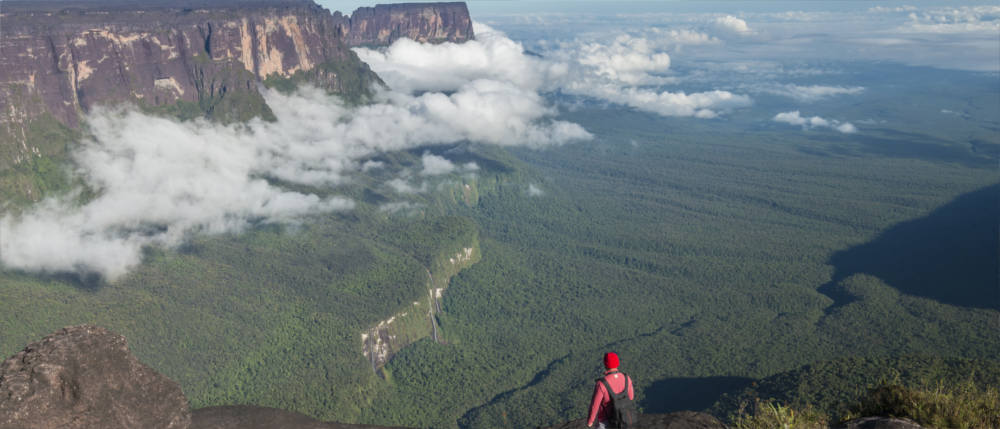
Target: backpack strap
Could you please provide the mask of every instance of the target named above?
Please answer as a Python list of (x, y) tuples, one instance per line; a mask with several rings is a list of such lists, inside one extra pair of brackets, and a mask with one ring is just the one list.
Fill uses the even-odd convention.
[(615, 399), (623, 394), (627, 395), (627, 391), (628, 387), (629, 379), (627, 375), (625, 375), (626, 379), (626, 383), (625, 387), (621, 393), (615, 393), (612, 389), (606, 378), (604, 377), (597, 379), (597, 381), (601, 382), (604, 386), (610, 398)]

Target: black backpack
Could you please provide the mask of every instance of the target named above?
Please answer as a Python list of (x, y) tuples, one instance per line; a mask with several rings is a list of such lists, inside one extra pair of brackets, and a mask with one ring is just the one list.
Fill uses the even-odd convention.
[(614, 393), (606, 379), (603, 377), (596, 380), (603, 383), (611, 399), (611, 407), (608, 417), (608, 427), (618, 429), (634, 428), (637, 423), (637, 413), (633, 399), (628, 398), (628, 393), (630, 382), (630, 377), (626, 374), (622, 373), (625, 377), (625, 386), (620, 393)]

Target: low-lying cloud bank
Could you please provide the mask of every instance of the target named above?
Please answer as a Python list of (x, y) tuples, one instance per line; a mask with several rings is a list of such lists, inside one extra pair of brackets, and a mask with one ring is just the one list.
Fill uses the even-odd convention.
[[(577, 34), (582, 37), (623, 32), (642, 35), (650, 40), (664, 43), (673, 38), (670, 54), (677, 53), (685, 43), (698, 45), (698, 49), (686, 49), (684, 59), (673, 65), (686, 70), (700, 67), (699, 60), (717, 63), (750, 62), (797, 64), (812, 62), (828, 65), (835, 62), (887, 61), (916, 66), (995, 73), (1000, 71), (1000, 52), (997, 48), (997, 35), (1000, 30), (1000, 6), (980, 4), (963, 5), (959, 2), (919, 3), (915, 5), (874, 5), (869, 2), (730, 2), (725, 9), (730, 14), (720, 14), (718, 4), (699, 2), (640, 2), (622, 6), (616, 14), (559, 13), (493, 18), (493, 22), (522, 29), (518, 34)], [(528, 25), (545, 30), (534, 32), (524, 30)]]
[(718, 39), (693, 31), (656, 31), (652, 33), (656, 40), (622, 34), (606, 40), (577, 40), (553, 43), (538, 56), (527, 54), (521, 44), (511, 40), (503, 33), (480, 23), (475, 23), (476, 40), (460, 44), (447, 43), (436, 45), (420, 44), (407, 40), (400, 40), (384, 51), (360, 48), (355, 50), (392, 88), (410, 92), (455, 90), (458, 83), (473, 76), (511, 85), (528, 93), (555, 92), (593, 98), (667, 116), (687, 116), (710, 118), (730, 110), (751, 105), (753, 101), (747, 96), (719, 90), (693, 93), (664, 91), (655, 88), (676, 81), (669, 73), (672, 58), (662, 49), (665, 45), (718, 43)]
[(842, 133), (853, 133), (857, 132), (857, 128), (849, 122), (841, 122), (837, 120), (823, 118), (818, 116), (806, 117), (801, 117), (799, 110), (794, 111), (779, 113), (771, 119), (776, 122), (787, 123), (793, 125), (801, 126), (805, 129), (818, 128), (828, 128), (833, 129)]
[[(272, 184), (274, 178), (284, 182), (316, 186), (335, 186), (352, 173), (381, 167), (365, 159), (379, 153), (433, 144), (472, 141), (492, 144), (542, 147), (591, 138), (582, 126), (552, 118), (559, 112), (530, 86), (503, 79), (491, 79), (489, 73), (455, 73), (447, 84), (436, 85), (445, 92), (384, 91), (372, 105), (348, 108), (339, 99), (314, 88), (303, 88), (291, 96), (265, 90), (265, 97), (278, 119), (274, 124), (256, 120), (241, 126), (227, 126), (201, 121), (182, 122), (146, 115), (131, 109), (94, 110), (87, 118), (92, 135), (75, 150), (76, 175), (99, 195), (80, 206), (73, 195), (45, 201), (19, 215), (8, 214), (0, 218), (0, 254), (4, 267), (29, 271), (97, 273), (114, 281), (141, 262), (142, 249), (147, 246), (178, 246), (192, 234), (238, 232), (256, 223), (296, 222), (309, 215), (353, 208), (354, 202), (340, 197), (322, 198), (313, 194), (291, 191)], [(455, 165), (442, 156), (424, 155), (422, 176), (432, 176), (456, 172), (472, 173), (478, 168), (475, 164)], [(386, 184), (401, 193), (420, 192), (425, 189), (401, 181)]]
[[(656, 89), (675, 81), (669, 74), (671, 59), (658, 41), (624, 35), (601, 41), (577, 40), (554, 45), (540, 57), (526, 53), (522, 46), (489, 27), (476, 24), (477, 40), (461, 44), (422, 44), (403, 39), (383, 51), (356, 50), (393, 89), (379, 93), (374, 104), (349, 108), (316, 88), (302, 88), (291, 96), (265, 90), (265, 97), (278, 119), (272, 123), (256, 120), (244, 125), (228, 126), (202, 121), (179, 122), (140, 113), (131, 108), (97, 109), (86, 116), (92, 135), (74, 150), (75, 173), (97, 196), (80, 205), (76, 195), (47, 200), (21, 214), (0, 216), (0, 257), (5, 268), (31, 271), (97, 273), (110, 280), (118, 279), (140, 263), (144, 246), (178, 246), (194, 234), (239, 232), (254, 224), (297, 222), (308, 216), (353, 208), (352, 200), (288, 190), (275, 182), (327, 187), (344, 182), (352, 173), (384, 167), (369, 159), (376, 154), (434, 144), (470, 141), (492, 144), (543, 147), (592, 138), (581, 125), (555, 119), (559, 111), (540, 94), (554, 92), (594, 98), (668, 116), (708, 118), (751, 104), (750, 97), (719, 90), (689, 93)], [(400, 194), (426, 192), (431, 177), (454, 173), (475, 174), (475, 164), (456, 165), (442, 156), (425, 154), (422, 169), (384, 184)], [(718, 39), (694, 31), (666, 32), (657, 36), (677, 45), (719, 43)], [(403, 202), (382, 209), (395, 212), (410, 207)], [(528, 194), (541, 196), (542, 190), (532, 187)], [(725, 24), (740, 32), (739, 21)]]
[(801, 102), (813, 102), (832, 97), (842, 95), (857, 95), (863, 93), (866, 88), (858, 86), (849, 87), (839, 86), (811, 85), (781, 84), (783, 85), (773, 84), (769, 85), (761, 85), (756, 89), (760, 92), (789, 97)]

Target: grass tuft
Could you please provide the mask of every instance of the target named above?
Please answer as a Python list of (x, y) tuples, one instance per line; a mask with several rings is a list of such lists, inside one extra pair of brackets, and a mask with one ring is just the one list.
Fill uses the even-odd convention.
[(926, 426), (958, 429), (975, 428), (1000, 428), (1000, 390), (994, 386), (980, 387), (971, 380), (962, 383), (949, 384), (939, 381), (933, 385), (923, 388), (910, 388), (897, 383), (883, 384), (871, 390), (868, 395), (852, 408), (845, 419), (867, 416), (886, 416), (907, 418)]
[(744, 404), (733, 418), (733, 428), (738, 429), (818, 429), (827, 427), (827, 419), (825, 415), (809, 407), (797, 409), (773, 400), (763, 401), (757, 398), (751, 407), (752, 411), (747, 410), (748, 404)]

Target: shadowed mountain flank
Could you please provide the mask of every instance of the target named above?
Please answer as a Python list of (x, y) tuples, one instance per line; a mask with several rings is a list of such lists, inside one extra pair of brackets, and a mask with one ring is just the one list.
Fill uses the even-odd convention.
[[(704, 410), (710, 408), (722, 394), (731, 391), (740, 390), (750, 385), (753, 379), (744, 377), (716, 376), (718, 377), (699, 377), (693, 378), (683, 377), (667, 378), (656, 381), (643, 391), (645, 399), (640, 404), (644, 411), (652, 413), (665, 413), (686, 410)], [(655, 401), (650, 399), (655, 397)]]
[(1000, 213), (1000, 183), (965, 194), (922, 218), (898, 224), (883, 233), (873, 241), (835, 253), (829, 262), (836, 268), (831, 282), (818, 289), (835, 300), (834, 308), (845, 305), (854, 299), (842, 290), (838, 283), (855, 274), (865, 273), (876, 277), (905, 294), (932, 299), (947, 304), (973, 308), (1000, 309), (1000, 284), (998, 280), (998, 261)]

